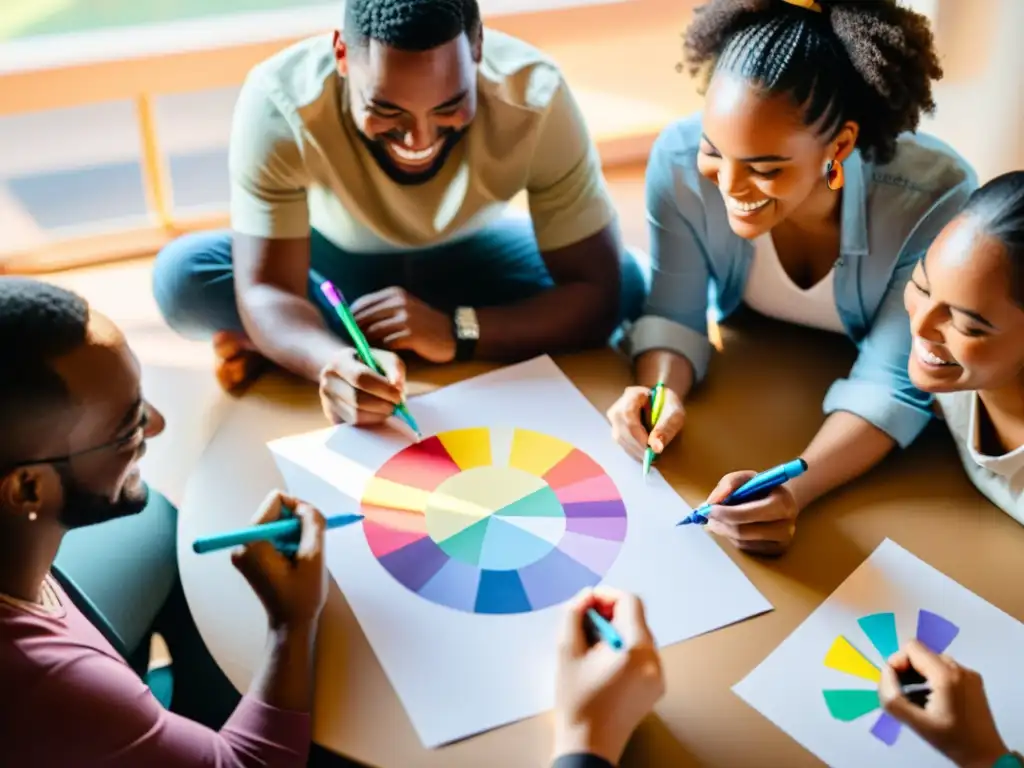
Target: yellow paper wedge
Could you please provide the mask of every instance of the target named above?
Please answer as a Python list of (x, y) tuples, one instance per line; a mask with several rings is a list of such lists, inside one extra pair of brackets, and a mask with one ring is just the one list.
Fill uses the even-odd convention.
[(825, 666), (840, 672), (858, 677), (876, 683), (880, 682), (881, 676), (880, 670), (858, 650), (843, 636), (838, 636), (825, 657)]

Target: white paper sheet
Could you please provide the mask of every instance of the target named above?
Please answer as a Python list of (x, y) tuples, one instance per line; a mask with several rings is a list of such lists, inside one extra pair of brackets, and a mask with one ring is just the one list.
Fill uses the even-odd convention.
[[(426, 436), (485, 425), (490, 431), (492, 464), (500, 466), (509, 460), (509, 440), (515, 429), (527, 429), (558, 438), (584, 451), (609, 475), (628, 511), (625, 540), (602, 582), (639, 594), (645, 601), (648, 619), (659, 645), (669, 645), (772, 609), (741, 571), (702, 529), (674, 527), (691, 509), (655, 471), (644, 481), (640, 466), (613, 443), (607, 422), (548, 357), (543, 357), (463, 382), (411, 401), (410, 407)], [(434, 603), (402, 586), (374, 557), (361, 524), (333, 531), (328, 563), (424, 744), (430, 748), (543, 712), (553, 706), (554, 653), (564, 602), (539, 610), (510, 614), (476, 614)], [(371, 475), (410, 442), (393, 429), (363, 430), (344, 426), (275, 441), (269, 445), (291, 493), (309, 500), (327, 514), (357, 511)], [(557, 520), (523, 517), (535, 536), (558, 540)], [(695, 574), (701, 574), (701, 590), (688, 589)]]
[[(981, 673), (998, 726), (1005, 737), (1020, 734), (1024, 716), (1024, 626), (887, 538), (843, 584), (755, 670), (733, 688), (738, 695), (832, 768), (945, 767), (954, 765), (906, 727), (899, 728), (878, 708), (845, 722), (830, 715), (823, 690), (877, 691), (877, 683), (826, 666), (824, 659), (838, 636), (843, 636), (874, 665), (880, 668), (888, 654), (878, 652), (871, 638), (884, 638), (885, 614), (895, 613), (897, 639), (900, 646), (917, 635), (922, 610), (927, 611), (920, 640), (937, 651), (936, 645), (948, 645), (944, 651), (960, 663)], [(872, 734), (880, 717), (887, 718), (877, 729), (882, 738)], [(858, 620), (876, 615), (862, 627)]]

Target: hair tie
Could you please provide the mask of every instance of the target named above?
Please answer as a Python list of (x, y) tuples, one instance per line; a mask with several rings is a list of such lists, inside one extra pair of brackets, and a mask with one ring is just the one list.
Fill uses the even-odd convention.
[(814, 0), (783, 0), (783, 2), (812, 11), (820, 13), (822, 12), (822, 8), (820, 4)]

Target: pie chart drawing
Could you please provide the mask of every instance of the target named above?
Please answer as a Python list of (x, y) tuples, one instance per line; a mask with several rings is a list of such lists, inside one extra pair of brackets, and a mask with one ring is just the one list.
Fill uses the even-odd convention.
[(371, 478), (360, 501), (365, 535), (374, 557), (398, 583), (431, 602), (465, 612), (485, 614), (519, 614), (551, 607), (566, 601), (582, 589), (599, 583), (617, 558), (627, 531), (626, 509), (615, 483), (593, 459), (567, 442), (539, 432), (519, 428), (475, 427), (440, 433), (395, 453)]

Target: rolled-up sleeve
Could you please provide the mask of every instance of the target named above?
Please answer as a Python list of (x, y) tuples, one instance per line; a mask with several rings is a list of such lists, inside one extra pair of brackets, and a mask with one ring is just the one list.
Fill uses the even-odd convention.
[(698, 192), (696, 162), (679, 162), (692, 150), (673, 147), (676, 138), (674, 126), (663, 132), (652, 149), (646, 173), (646, 202), (651, 248), (652, 284), (644, 314), (636, 321), (630, 332), (630, 351), (635, 356), (656, 349), (669, 350), (687, 358), (693, 367), (695, 382), (703, 380), (712, 353), (707, 331), (708, 293), (711, 274), (706, 249), (704, 206)]
[(911, 342), (909, 319), (903, 303), (904, 289), (921, 254), (915, 253), (897, 267), (870, 331), (862, 341), (858, 356), (848, 376), (833, 383), (826, 396), (823, 407), (826, 415), (837, 411), (846, 411), (861, 417), (892, 437), (902, 449), (914, 441), (932, 417), (932, 397), (916, 388), (910, 381), (908, 367)]
[(904, 292), (916, 265), (942, 230), (959, 212), (976, 186), (976, 179), (972, 172), (959, 184), (948, 190), (920, 221), (902, 247), (897, 265), (869, 331), (859, 345), (859, 354), (848, 377), (834, 382), (824, 400), (824, 412), (846, 411), (862, 417), (892, 437), (902, 449), (911, 444), (934, 416), (932, 406), (934, 398), (911, 384), (908, 368), (912, 339), (909, 318), (904, 305)]

